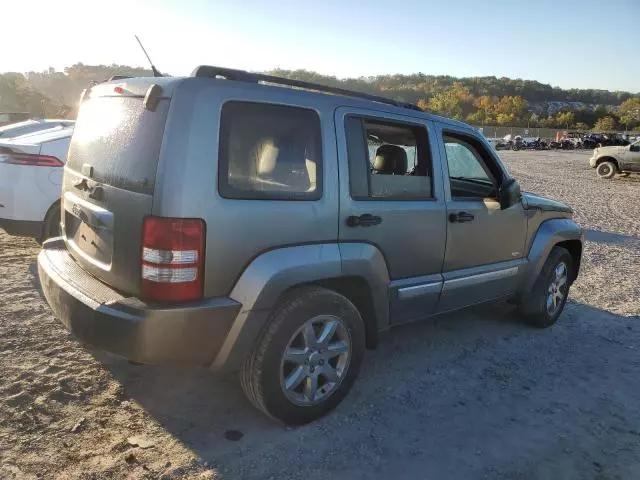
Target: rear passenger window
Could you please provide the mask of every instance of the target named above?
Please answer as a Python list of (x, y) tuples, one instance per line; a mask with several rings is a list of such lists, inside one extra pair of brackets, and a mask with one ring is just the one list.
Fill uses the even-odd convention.
[(244, 199), (307, 200), (319, 199), (322, 193), (321, 146), (320, 121), (316, 112), (303, 108), (244, 102), (228, 102), (222, 108), (219, 156), (219, 191), (223, 197)]
[(432, 198), (432, 170), (426, 128), (406, 124), (368, 119), (349, 116), (346, 121), (347, 146), (348, 150), (351, 194), (353, 198), (402, 199), (413, 199)]

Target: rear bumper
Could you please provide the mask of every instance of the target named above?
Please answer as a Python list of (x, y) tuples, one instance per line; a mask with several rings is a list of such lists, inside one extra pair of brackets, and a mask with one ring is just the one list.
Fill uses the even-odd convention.
[(37, 238), (41, 237), (43, 230), (43, 222), (35, 221), (16, 220), (12, 219), (0, 218), (0, 228), (6, 231), (9, 235), (30, 237)]
[(241, 306), (238, 302), (228, 298), (213, 298), (178, 306), (164, 305), (149, 305), (135, 298), (125, 297), (93, 277), (76, 264), (66, 249), (62, 237), (46, 242), (38, 257), (38, 269), (43, 292), (56, 317), (81, 341), (97, 348), (137, 362), (146, 363), (176, 363), (202, 365), (210, 365), (221, 346)]

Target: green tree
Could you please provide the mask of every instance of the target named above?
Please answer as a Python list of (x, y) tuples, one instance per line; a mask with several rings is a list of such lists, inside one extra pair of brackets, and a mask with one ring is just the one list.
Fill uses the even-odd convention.
[(70, 109), (67, 107), (56, 102), (44, 95), (33, 87), (22, 74), (16, 73), (7, 73), (0, 76), (0, 111), (22, 111), (27, 112), (34, 116), (51, 117), (66, 116)]
[(610, 132), (616, 130), (616, 119), (611, 116), (605, 116), (598, 119), (593, 128), (594, 131), (603, 132)]
[(424, 110), (427, 110), (428, 108), (428, 100), (426, 99), (418, 99), (416, 103), (416, 105), (420, 108)]
[(482, 95), (474, 100), (473, 104), (476, 109), (476, 111), (472, 114), (474, 118), (476, 123), (489, 124), (496, 122), (495, 121), (494, 109), (496, 100), (492, 98), (487, 95)]
[(497, 123), (501, 125), (514, 125), (517, 123), (521, 123), (527, 112), (527, 102), (521, 96), (503, 96), (494, 104), (492, 109), (496, 117)]
[(473, 97), (470, 93), (469, 89), (465, 87), (459, 82), (455, 82), (452, 86), (447, 88), (431, 97), (428, 103), (428, 109), (431, 111), (447, 117), (461, 120), (472, 111)]
[(503, 126), (510, 126), (515, 124), (516, 120), (516, 118), (514, 114), (504, 113), (499, 113), (496, 117), (497, 124)]
[(589, 125), (583, 122), (578, 122), (575, 124), (575, 128), (580, 131), (586, 131), (590, 129)]
[(575, 116), (572, 111), (560, 111), (556, 116), (556, 122), (557, 126), (568, 129), (570, 125), (574, 122)]
[(541, 118), (539, 123), (541, 127), (549, 128), (557, 126), (556, 125), (556, 119), (551, 116), (546, 116), (548, 117)]
[(598, 119), (605, 116), (609, 114), (609, 110), (603, 105), (597, 105), (593, 112), (596, 118), (597, 119)]
[(466, 116), (466, 122), (476, 125), (484, 125), (487, 123), (486, 120), (486, 116), (484, 112), (480, 110), (476, 110), (476, 111)]
[(640, 97), (635, 97), (625, 101), (620, 105), (618, 109), (618, 113), (620, 116), (620, 121), (627, 129), (631, 129), (636, 125), (640, 125)]

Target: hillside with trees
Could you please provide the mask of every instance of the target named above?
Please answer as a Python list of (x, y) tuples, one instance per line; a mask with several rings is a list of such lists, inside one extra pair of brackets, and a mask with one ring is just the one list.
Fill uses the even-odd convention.
[(274, 75), (345, 88), (388, 97), (416, 104), (425, 110), (478, 125), (492, 125), (591, 129), (603, 116), (612, 119), (600, 124), (615, 129), (625, 128), (629, 129), (640, 128), (640, 93), (618, 92), (589, 89), (562, 89), (530, 80), (490, 77), (457, 78), (449, 76), (437, 76), (421, 74), (405, 75), (389, 75), (352, 79), (339, 79), (304, 70), (289, 71), (277, 69), (270, 72)]
[(119, 65), (105, 65), (92, 66), (79, 63), (60, 71), (51, 68), (46, 71), (21, 73), (10, 72), (0, 75), (0, 111), (23, 112), (29, 112), (32, 116), (54, 118), (74, 118), (77, 113), (77, 102), (83, 90), (93, 84), (104, 81), (114, 75), (143, 76), (151, 76), (153, 72), (145, 69)]
[[(387, 75), (342, 79), (304, 70), (287, 70), (275, 69), (271, 74), (384, 96), (407, 102), (415, 103), (426, 110), (479, 125), (495, 125), (589, 129), (595, 126), (616, 129), (629, 129), (640, 128), (640, 93), (587, 89), (563, 89), (531, 80), (490, 77), (455, 78), (450, 76), (417, 74), (407, 75)], [(59, 72), (51, 68), (45, 72), (11, 73), (0, 74), (0, 111), (27, 111), (36, 116), (54, 116), (73, 117), (76, 112), (76, 103), (83, 89), (97, 82), (103, 81), (114, 75), (151, 76), (151, 70), (121, 65), (87, 65), (78, 63)]]

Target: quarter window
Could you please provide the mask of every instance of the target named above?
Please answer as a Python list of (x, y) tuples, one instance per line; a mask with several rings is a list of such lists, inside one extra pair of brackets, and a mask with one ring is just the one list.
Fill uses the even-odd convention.
[(319, 117), (314, 111), (295, 107), (243, 102), (227, 102), (222, 109), (219, 157), (219, 189), (222, 197), (233, 198), (290, 200), (289, 199), (311, 200), (321, 198), (321, 142)]

